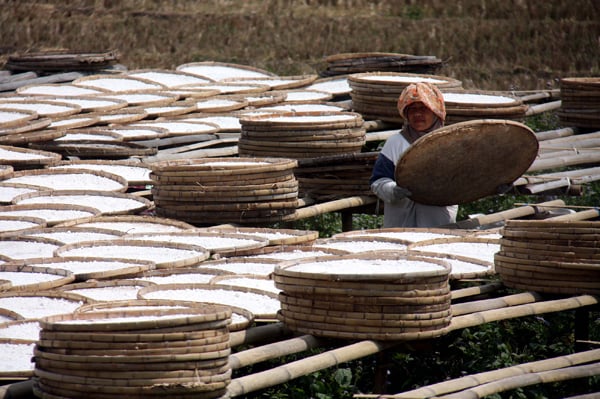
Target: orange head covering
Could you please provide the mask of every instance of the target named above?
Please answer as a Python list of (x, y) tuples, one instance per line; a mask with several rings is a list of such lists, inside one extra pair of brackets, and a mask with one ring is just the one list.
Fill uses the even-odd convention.
[(409, 85), (404, 89), (398, 99), (397, 106), (401, 117), (406, 120), (405, 109), (410, 105), (417, 102), (421, 102), (428, 108), (443, 122), (445, 119), (446, 114), (444, 101), (442, 93), (435, 85), (424, 82), (418, 82)]

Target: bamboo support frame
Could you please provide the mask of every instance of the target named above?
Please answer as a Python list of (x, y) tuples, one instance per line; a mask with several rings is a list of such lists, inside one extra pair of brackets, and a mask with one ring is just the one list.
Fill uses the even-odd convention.
[(555, 101), (534, 105), (530, 105), (525, 114), (526, 116), (530, 116), (535, 115), (542, 113), (556, 110), (560, 108), (561, 106), (561, 100), (557, 100)]
[(453, 300), (459, 299), (461, 298), (494, 292), (503, 286), (500, 282), (494, 282), (492, 283), (486, 284), (478, 286), (469, 287), (461, 289), (452, 290), (451, 294)]
[(499, 298), (495, 298), (470, 302), (455, 304), (451, 306), (453, 318), (454, 317), (479, 312), (496, 309), (526, 304), (536, 302), (541, 300), (541, 296), (539, 294), (532, 292), (525, 292)]
[(291, 220), (298, 220), (319, 215), (324, 213), (340, 211), (349, 208), (361, 206), (375, 203), (377, 199), (371, 196), (354, 196), (346, 198), (309, 206), (304, 208), (297, 209), (290, 219)]
[(548, 140), (564, 137), (568, 137), (574, 135), (575, 131), (573, 128), (563, 128), (561, 129), (551, 130), (547, 131), (537, 132), (535, 134), (538, 141), (542, 142)]
[[(600, 360), (600, 349), (596, 349), (588, 351), (581, 352), (545, 360), (530, 362), (519, 365), (481, 373), (442, 382), (419, 388), (401, 393), (390, 395), (355, 395), (354, 398), (401, 399), (422, 399), (436, 397), (450, 393), (460, 391), (465, 392), (464, 390), (506, 379), (534, 373), (546, 372), (555, 370), (559, 371), (571, 368), (573, 366), (593, 362)], [(472, 396), (459, 396), (463, 398)], [(446, 399), (451, 396), (445, 396)]]

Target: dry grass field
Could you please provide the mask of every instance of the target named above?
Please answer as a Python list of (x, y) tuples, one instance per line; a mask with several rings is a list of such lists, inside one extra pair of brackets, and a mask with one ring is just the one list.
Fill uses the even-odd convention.
[(173, 68), (180, 64), (196, 61), (215, 61), (239, 63), (267, 69), (281, 75), (317, 73), (324, 68), (326, 56), (346, 52), (389, 52), (419, 55), (434, 55), (446, 62), (438, 73), (462, 80), (464, 88), (496, 90), (525, 90), (557, 88), (559, 78), (566, 76), (600, 76), (600, 2), (593, 0), (528, 1), (524, 0), (421, 0), (236, 0), (166, 0), (0, 0), (0, 66), (11, 53), (56, 49), (76, 51), (95, 51), (118, 50), (122, 64), (130, 69), (149, 68)]

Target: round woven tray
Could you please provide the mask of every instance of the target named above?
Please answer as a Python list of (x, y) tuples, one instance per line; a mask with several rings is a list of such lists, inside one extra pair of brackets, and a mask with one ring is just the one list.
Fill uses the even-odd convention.
[(73, 293), (61, 291), (55, 289), (35, 292), (26, 291), (6, 292), (0, 292), (0, 309), (11, 314), (16, 315), (14, 319), (24, 320), (22, 319), (35, 320), (52, 315), (63, 314), (71, 311), (86, 303), (92, 303), (94, 301), (84, 296)]
[(194, 62), (182, 64), (176, 67), (176, 71), (181, 71), (217, 81), (228, 78), (239, 78), (248, 77), (252, 78), (261, 77), (277, 76), (277, 75), (269, 71), (248, 65), (210, 61), (203, 61), (201, 62)]
[[(74, 281), (81, 282), (93, 279), (98, 280), (110, 279), (120, 277), (136, 276), (141, 273), (155, 269), (155, 263), (150, 261), (125, 259), (107, 258), (88, 256), (85, 257), (55, 257), (33, 258), (10, 262), (20, 265), (35, 267), (52, 268), (62, 270), (69, 270), (74, 276)], [(70, 229), (66, 228), (67, 232)]]
[(89, 190), (44, 190), (31, 193), (22, 194), (13, 198), (13, 203), (17, 205), (26, 205), (61, 204), (71, 207), (82, 206), (91, 208), (93, 204), (97, 206), (95, 215), (109, 215), (132, 214), (139, 213), (153, 208), (154, 204), (145, 198), (132, 194), (117, 192), (113, 192)]
[(286, 229), (263, 228), (245, 227), (224, 227), (216, 226), (203, 229), (210, 232), (216, 232), (242, 234), (247, 234), (253, 236), (257, 236), (267, 238), (269, 246), (278, 245), (308, 245), (318, 238), (319, 232), (308, 230)]
[(124, 101), (130, 106), (157, 106), (170, 104), (178, 100), (179, 96), (166, 90), (164, 91), (139, 92), (121, 93), (106, 93), (97, 95), (101, 98), (113, 99), (120, 101)]
[[(517, 122), (501, 120), (479, 120), (456, 124), (442, 128), (417, 140), (403, 155), (396, 165), (395, 177), (397, 184), (410, 190), (412, 200), (425, 204), (441, 206), (466, 203), (496, 193), (499, 186), (511, 183), (527, 170), (537, 155), (538, 143), (531, 129)], [(463, 157), (466, 150), (471, 155), (467, 158)]]
[(39, 116), (36, 111), (32, 110), (28, 110), (12, 108), (8, 106), (4, 106), (0, 108), (0, 116), (2, 121), (0, 124), (0, 128), (5, 129), (11, 128), (18, 127), (25, 125), (30, 121), (37, 119)]
[(45, 117), (53, 119), (60, 119), (60, 118), (77, 114), (81, 111), (81, 107), (77, 105), (73, 104), (50, 101), (38, 98), (32, 99), (25, 99), (16, 101), (12, 100), (4, 100), (0, 99), (0, 110), (4, 109), (15, 110), (25, 110), (34, 111), (40, 117)]
[(137, 77), (128, 76), (123, 74), (111, 75), (104, 75), (94, 75), (86, 76), (76, 79), (72, 83), (73, 85), (87, 88), (98, 89), (113, 93), (121, 93), (145, 91), (151, 91), (162, 90), (166, 88), (165, 86), (148, 79)]
[(293, 130), (341, 129), (361, 127), (364, 122), (360, 114), (352, 112), (310, 112), (294, 113), (295, 112), (285, 113), (286, 112), (249, 117), (241, 117), (240, 122), (242, 126), (242, 130), (257, 130), (266, 131)]
[(158, 232), (179, 231), (196, 228), (193, 225), (174, 219), (143, 215), (118, 215), (114, 216), (99, 216), (91, 218), (85, 218), (63, 223), (59, 227), (80, 226), (85, 227), (89, 226), (117, 230), (127, 233), (146, 232)]
[(147, 114), (149, 119), (161, 117), (169, 118), (171, 117), (189, 114), (198, 110), (198, 104), (195, 102), (183, 100), (184, 101), (177, 101), (166, 105), (150, 106), (141, 106)]
[(81, 87), (69, 84), (34, 84), (22, 86), (16, 89), (17, 94), (24, 95), (45, 95), (68, 96), (95, 95), (100, 95), (109, 93), (107, 90), (96, 88)]
[(196, 75), (180, 71), (175, 71), (167, 69), (147, 69), (138, 69), (127, 71), (126, 70), (125, 75), (130, 76), (137, 77), (156, 82), (168, 88), (174, 88), (180, 86), (194, 84), (205, 83), (210, 82), (210, 80)]
[(6, 205), (0, 208), (0, 216), (19, 216), (39, 218), (45, 220), (46, 226), (52, 226), (72, 220), (84, 217), (91, 217), (100, 215), (100, 210), (92, 207), (73, 204), (47, 203), (41, 203), (37, 204), (26, 204)]
[(206, 90), (217, 91), (220, 95), (237, 94), (263, 93), (270, 90), (270, 86), (265, 84), (249, 83), (216, 82), (209, 83), (193, 85), (188, 85), (179, 87), (180, 90), (185, 90), (189, 89), (196, 90)]
[[(0, 279), (11, 281), (11, 285), (6, 291), (40, 291), (49, 290), (66, 285), (74, 281), (75, 277), (73, 273), (67, 270), (34, 266), (25, 266), (18, 264), (5, 263), (0, 265)], [(28, 274), (33, 277), (27, 281), (19, 283), (17, 277), (21, 275), (24, 277)], [(52, 276), (51, 280), (41, 277), (45, 275)], [(37, 278), (39, 281), (33, 281)]]
[(235, 111), (246, 107), (249, 105), (248, 101), (241, 97), (235, 98), (231, 96), (226, 98), (219, 96), (218, 97), (206, 98), (208, 99), (195, 100), (196, 108), (197, 112), (213, 113)]
[(42, 228), (46, 227), (46, 220), (38, 217), (16, 216), (0, 215), (0, 233), (7, 235), (12, 234), (18, 232), (34, 231), (35, 229)]
[(60, 155), (52, 152), (40, 151), (10, 146), (0, 146), (0, 162), (5, 165), (14, 166), (29, 166), (33, 165), (36, 166), (49, 164), (57, 161), (61, 159)]
[(493, 263), (493, 256), (501, 247), (498, 240), (493, 238), (488, 238), (473, 236), (467, 236), (463, 237), (439, 238), (429, 240), (425, 240), (413, 243), (408, 246), (408, 251), (423, 253), (432, 253), (456, 255), (469, 259), (479, 260), (489, 263)]
[(428, 82), (434, 84), (441, 89), (461, 88), (462, 82), (453, 78), (439, 75), (403, 73), (385, 72), (370, 72), (364, 73), (352, 74), (348, 76), (348, 83), (353, 90), (356, 84), (361, 84), (367, 87), (395, 89), (399, 93), (407, 86), (412, 83), (421, 82)]
[(164, 176), (170, 173), (176, 176), (190, 174), (195, 174), (199, 176), (208, 177), (218, 175), (221, 177), (231, 175), (253, 174), (270, 171), (287, 171), (292, 169), (297, 166), (297, 161), (292, 159), (272, 158), (230, 158), (226, 157), (217, 159), (185, 159), (154, 162), (149, 164), (154, 174)]
[(27, 184), (44, 188), (57, 190), (66, 189), (78, 189), (82, 190), (86, 189), (112, 191), (123, 192), (127, 189), (128, 184), (124, 178), (111, 173), (86, 169), (72, 169), (68, 171), (62, 170), (37, 169), (15, 172), (7, 179), (3, 180), (4, 183), (18, 183)]
[(5, 145), (23, 145), (51, 140), (64, 136), (64, 131), (48, 129), (44, 130), (38, 130), (48, 126), (48, 120), (46, 119), (41, 121), (41, 125), (33, 128), (34, 131), (18, 131), (18, 129), (5, 130), (0, 138), (0, 144)]
[(41, 150), (47, 150), (59, 153), (65, 156), (77, 156), (80, 158), (125, 158), (139, 156), (149, 156), (157, 153), (157, 149), (133, 143), (116, 141), (108, 142), (101, 140), (75, 140), (71, 141), (65, 140), (63, 141), (56, 141), (36, 144), (32, 144), (32, 148), (37, 148)]
[(64, 130), (70, 129), (81, 128), (94, 125), (100, 123), (100, 118), (95, 114), (77, 114), (73, 116), (65, 117), (55, 120), (48, 124), (47, 126), (49, 130), (53, 130), (62, 134), (64, 134)]
[(381, 228), (377, 229), (354, 230), (335, 234), (331, 238), (340, 238), (344, 237), (349, 238), (372, 237), (392, 239), (396, 239), (406, 243), (411, 243), (430, 239), (452, 237), (459, 237), (467, 235), (467, 232), (457, 229), (431, 228)]
[(87, 112), (99, 112), (110, 111), (127, 107), (128, 103), (124, 100), (112, 98), (105, 98), (97, 96), (44, 96), (43, 98), (49, 101), (56, 101), (62, 103), (72, 104), (80, 107), (80, 112), (84, 113)]
[(116, 240), (105, 240), (93, 242), (84, 242), (64, 245), (55, 251), (55, 256), (96, 256), (111, 257), (119, 259), (129, 259), (136, 260), (140, 259), (155, 262), (155, 267), (160, 268), (170, 268), (191, 266), (196, 265), (205, 260), (210, 256), (210, 252), (197, 246), (171, 242), (173, 243), (150, 241), (139, 241), (115, 239)]
[(134, 186), (143, 186), (152, 182), (149, 176), (150, 170), (147, 164), (143, 162), (131, 160), (68, 160), (54, 163), (48, 166), (51, 169), (66, 168), (79, 168), (96, 170), (100, 170), (120, 176), (126, 179), (129, 187)]

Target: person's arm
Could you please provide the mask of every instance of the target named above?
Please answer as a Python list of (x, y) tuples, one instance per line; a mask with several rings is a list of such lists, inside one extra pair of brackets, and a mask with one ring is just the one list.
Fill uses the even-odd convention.
[(371, 185), (371, 189), (382, 201), (392, 203), (397, 202), (406, 197), (411, 195), (410, 191), (397, 185), (392, 177), (394, 176), (395, 166), (393, 162), (387, 158), (384, 154), (380, 154), (376, 161), (370, 181)]

